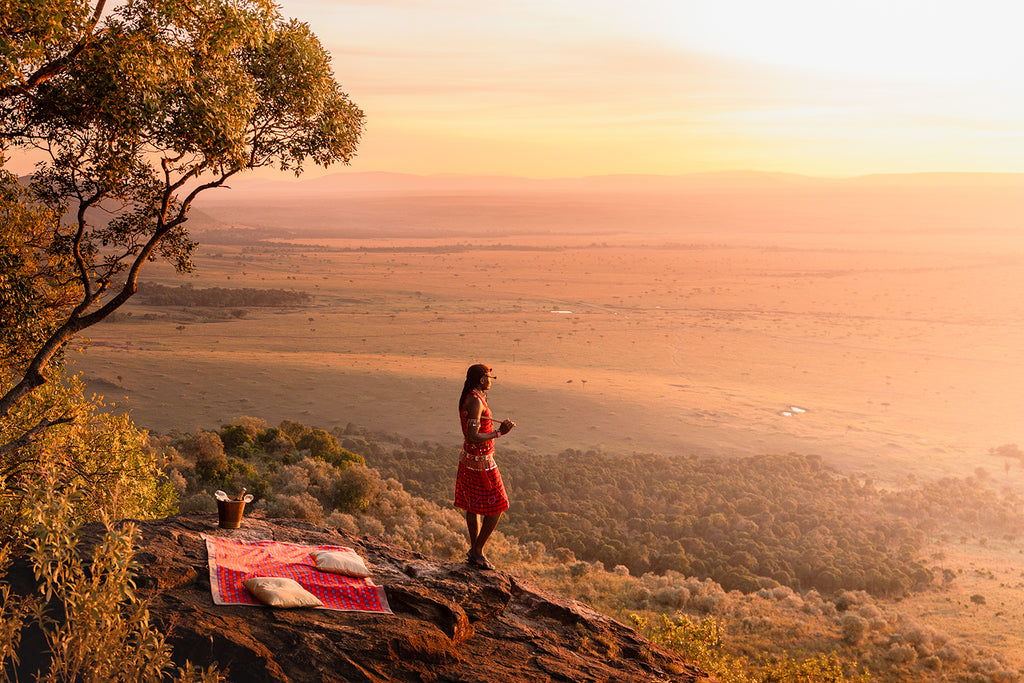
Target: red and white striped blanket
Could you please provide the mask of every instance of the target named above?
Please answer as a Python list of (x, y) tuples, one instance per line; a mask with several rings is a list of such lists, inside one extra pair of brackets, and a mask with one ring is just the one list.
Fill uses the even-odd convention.
[(324, 605), (323, 609), (385, 613), (392, 614), (383, 588), (374, 584), (369, 578), (355, 578), (319, 571), (309, 553), (316, 550), (355, 552), (350, 548), (335, 546), (305, 545), (272, 541), (239, 541), (203, 534), (208, 552), (211, 590), (214, 603), (220, 605), (232, 604), (253, 605), (262, 604), (247, 591), (242, 582), (246, 579), (256, 577), (284, 577), (293, 579), (318, 598)]

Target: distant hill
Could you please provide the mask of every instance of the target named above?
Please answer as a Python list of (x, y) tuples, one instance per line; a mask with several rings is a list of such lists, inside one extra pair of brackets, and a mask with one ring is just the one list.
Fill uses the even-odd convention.
[[(403, 173), (343, 171), (310, 178), (240, 176), (230, 182), (231, 194), (238, 197), (260, 195), (273, 197), (316, 194), (409, 193), (468, 193), (571, 192), (589, 193), (604, 192), (654, 193), (696, 191), (764, 190), (794, 188), (826, 190), (840, 188), (1007, 188), (1024, 189), (1024, 174), (1008, 173), (954, 173), (874, 174), (841, 178), (818, 177), (795, 174), (736, 170), (676, 175), (616, 174), (558, 178), (532, 178), (512, 176), (449, 174), (422, 175)], [(218, 192), (218, 199), (226, 199), (230, 193)]]
[[(217, 219), (201, 210), (192, 207), (188, 214), (188, 225), (193, 232), (197, 230), (211, 230), (224, 228), (227, 226)], [(98, 224), (110, 218), (111, 212), (98, 208), (92, 208), (87, 211), (87, 218), (94, 223)], [(20, 175), (17, 182), (24, 187), (28, 186), (32, 179), (32, 175)], [(71, 206), (64, 216), (64, 220), (69, 222), (75, 220), (75, 207)]]
[(307, 237), (486, 237), (538, 234), (643, 234), (685, 236), (739, 233), (841, 233), (1016, 232), (1024, 222), (1020, 198), (1024, 189), (1024, 174), (940, 174), (874, 175), (840, 179), (818, 178), (790, 174), (737, 171), (674, 176), (614, 175), (551, 179), (485, 176), (342, 172), (310, 179), (238, 178), (229, 189), (206, 194), (198, 205), (220, 222), (255, 228), (292, 231)]

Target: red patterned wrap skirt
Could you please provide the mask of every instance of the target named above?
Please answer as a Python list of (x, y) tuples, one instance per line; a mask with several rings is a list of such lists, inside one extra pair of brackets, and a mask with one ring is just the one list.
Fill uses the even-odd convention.
[(472, 457), (468, 463), (465, 455), (460, 459), (457, 476), (454, 506), (470, 513), (488, 516), (502, 513), (509, 509), (509, 503), (500, 473), (496, 465), (485, 469), (476, 469), (477, 464)]

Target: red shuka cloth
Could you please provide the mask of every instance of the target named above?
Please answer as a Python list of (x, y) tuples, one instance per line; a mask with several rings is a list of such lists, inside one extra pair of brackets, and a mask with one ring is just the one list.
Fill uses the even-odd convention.
[(455, 501), (455, 507), (471, 513), (483, 515), (496, 515), (509, 509), (509, 503), (500, 473), (496, 466), (482, 471), (469, 468), (465, 463), (460, 461), (457, 475)]

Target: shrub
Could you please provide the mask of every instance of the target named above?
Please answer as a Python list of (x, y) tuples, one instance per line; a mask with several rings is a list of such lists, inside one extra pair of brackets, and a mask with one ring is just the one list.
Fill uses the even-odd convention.
[(338, 467), (343, 468), (353, 464), (364, 466), (366, 465), (365, 459), (361, 456), (339, 447), (335, 450), (324, 455), (322, 459)]
[(934, 642), (936, 637), (934, 629), (919, 625), (914, 625), (902, 631), (903, 641), (914, 647), (920, 657), (926, 657), (933, 654), (935, 647)]
[(823, 654), (801, 660), (792, 659), (788, 656), (783, 656), (779, 661), (770, 663), (765, 666), (757, 680), (761, 683), (795, 683), (799, 682), (830, 683), (837, 683), (845, 681), (861, 681), (865, 683), (871, 680), (869, 674), (854, 674), (852, 678), (847, 678), (842, 661), (835, 654), (827, 655)]
[(217, 504), (214, 496), (204, 491), (187, 496), (180, 502), (180, 512), (185, 513), (199, 512), (206, 513), (217, 512)]
[(375, 536), (382, 535), (385, 531), (384, 525), (377, 518), (364, 514), (356, 516), (357, 523), (361, 534)]
[[(147, 606), (133, 593), (132, 548), (136, 540), (135, 527), (129, 523), (116, 528), (107, 522), (107, 531), (86, 559), (78, 549), (81, 519), (76, 500), (86, 494), (75, 485), (61, 485), (61, 475), (51, 467), (44, 470), (35, 486), (24, 493), (32, 502), (27, 542), (28, 556), (40, 585), (40, 594), (13, 600), (7, 585), (1, 591), (0, 663), (5, 681), (8, 661), (13, 665), (15, 680), (34, 678), (41, 680), (161, 683), (171, 680), (184, 682), (221, 680), (215, 669), (200, 671), (187, 664), (184, 669), (175, 668), (163, 636), (151, 628)], [(47, 650), (43, 652), (19, 653), (21, 630), (30, 622), (41, 631)], [(9, 544), (0, 553), (0, 576), (5, 572)], [(27, 662), (44, 666), (33, 673)]]
[(224, 444), (219, 434), (210, 431), (198, 430), (194, 434), (188, 435), (175, 444), (178, 451), (181, 455), (194, 463), (197, 472), (202, 479), (213, 480), (219, 477), (227, 467), (227, 458), (224, 448)]
[(592, 568), (590, 564), (585, 562), (576, 562), (569, 567), (569, 574), (574, 580), (578, 580), (589, 574)]
[(354, 516), (347, 514), (334, 511), (324, 518), (323, 523), (326, 526), (338, 529), (351, 534), (359, 534), (359, 529), (358, 522)]
[(867, 593), (863, 591), (842, 591), (834, 600), (835, 607), (839, 612), (850, 610), (869, 601), (869, 597)]
[(350, 513), (365, 511), (369, 507), (371, 500), (380, 493), (382, 486), (379, 476), (375, 471), (362, 466), (351, 466), (341, 471), (330, 492), (331, 502), (338, 511)]
[(863, 643), (867, 635), (869, 629), (869, 625), (867, 620), (857, 615), (851, 614), (845, 614), (840, 621), (840, 630), (842, 638), (847, 644), (855, 646)]
[(338, 451), (340, 447), (337, 440), (334, 436), (322, 429), (312, 429), (296, 441), (296, 446), (300, 449), (305, 450), (309, 450), (312, 457), (322, 459)]
[(268, 502), (267, 513), (269, 517), (304, 519), (314, 523), (320, 523), (323, 517), (323, 508), (319, 501), (307, 492), (303, 491), (295, 495), (277, 495), (273, 500)]
[(314, 430), (301, 423), (289, 420), (285, 420), (280, 423), (279, 428), (292, 442), (297, 443), (307, 434)]
[[(0, 491), (0, 528), (6, 534), (15, 534), (6, 539), (17, 543), (17, 530), (24, 527), (27, 500), (23, 494), (37, 483), (44, 468), (51, 468), (58, 476), (58, 487), (76, 487), (80, 494), (71, 501), (79, 522), (96, 521), (105, 513), (112, 518), (147, 518), (171, 514), (177, 506), (177, 490), (160, 470), (157, 459), (148, 445), (146, 433), (137, 429), (128, 416), (103, 412), (105, 406), (100, 399), (85, 399), (80, 379), (56, 373), (0, 422), (0, 444), (16, 440), (16, 435), (46, 420), (43, 416), (53, 413), (60, 414), (67, 421), (55, 424), (21, 445), (0, 453), (0, 472), (5, 473), (7, 483)], [(0, 382), (0, 392), (8, 386), (9, 377)]]
[(575, 555), (571, 549), (560, 547), (554, 551), (556, 561), (562, 564), (568, 564), (575, 563), (576, 561)]
[(732, 683), (787, 683), (807, 682), (822, 683), (868, 683), (870, 675), (853, 673), (849, 678), (845, 670), (851, 668), (835, 655), (819, 655), (803, 659), (794, 659), (784, 654), (779, 660), (757, 664), (744, 657), (725, 654), (723, 644), (725, 633), (721, 625), (713, 618), (694, 620), (687, 616), (670, 619), (662, 614), (658, 627), (652, 627), (646, 618), (632, 615), (631, 619), (636, 627), (653, 642), (676, 652), (720, 681)]
[(261, 418), (249, 416), (243, 416), (236, 418), (234, 424), (244, 429), (249, 436), (255, 439), (267, 429), (267, 424), (265, 420)]
[(278, 428), (272, 427), (259, 435), (258, 440), (267, 454), (276, 454), (288, 452), (295, 448), (295, 443), (285, 432)]
[(685, 607), (690, 598), (690, 591), (684, 587), (667, 587), (654, 592), (653, 597), (654, 602), (662, 609), (666, 609), (674, 611)]
[[(536, 541), (530, 541), (525, 544), (524, 549), (526, 553), (526, 557), (533, 562), (537, 562), (546, 557), (547, 553), (546, 547), (542, 542)], [(616, 573), (619, 573), (619, 567), (616, 567)], [(625, 570), (628, 574), (628, 569)]]
[(917, 653), (911, 645), (904, 643), (894, 643), (890, 648), (886, 654), (886, 659), (890, 662), (897, 664), (911, 664), (915, 662), (917, 658)]
[(721, 594), (709, 593), (705, 593), (693, 597), (690, 602), (690, 606), (697, 611), (706, 614), (710, 614), (716, 610), (722, 598)]
[(245, 458), (250, 456), (253, 452), (256, 446), (256, 442), (253, 435), (244, 427), (236, 424), (222, 427), (220, 434), (224, 450), (232, 455)]

